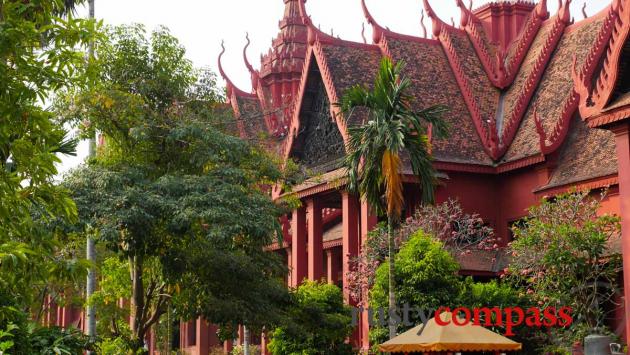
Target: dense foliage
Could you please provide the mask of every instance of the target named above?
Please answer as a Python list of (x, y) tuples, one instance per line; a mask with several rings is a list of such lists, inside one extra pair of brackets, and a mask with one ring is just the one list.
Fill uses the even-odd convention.
[(548, 335), (551, 342), (566, 349), (589, 333), (606, 333), (610, 332), (605, 323), (608, 313), (616, 308), (615, 298), (618, 294), (618, 273), (621, 267), (621, 255), (614, 247), (621, 235), (619, 217), (598, 214), (604, 194), (599, 199), (586, 192), (564, 194), (552, 199), (543, 199), (539, 205), (530, 208), (528, 217), (513, 229), (515, 239), (510, 245), (512, 262), (507, 272), (507, 278), (522, 289), (542, 307), (553, 306), (568, 306), (572, 308), (573, 323), (569, 329), (555, 329)]
[(271, 354), (278, 355), (301, 354), (305, 355), (326, 354), (353, 354), (351, 346), (344, 341), (352, 332), (350, 307), (344, 305), (342, 291), (334, 285), (317, 283), (307, 280), (292, 293), (292, 302), (289, 308), (288, 316), (283, 323), (272, 332), (268, 348)]
[[(108, 32), (109, 41), (96, 47), (100, 66), (99, 81), (86, 90), (69, 91), (57, 105), (68, 121), (82, 123), (82, 117), (90, 117), (89, 125), (82, 126), (84, 134), (90, 135), (97, 131), (104, 134), (104, 143), (94, 160), (65, 177), (64, 186), (71, 190), (79, 211), (79, 231), (93, 231), (95, 237), (131, 271), (131, 282), (124, 286), (110, 274), (105, 286), (97, 295), (102, 300), (130, 295), (130, 347), (136, 350), (142, 347), (146, 333), (171, 306), (184, 318), (201, 316), (217, 324), (245, 324), (256, 327), (273, 322), (288, 296), (281, 280), (285, 270), (278, 258), (262, 249), (279, 235), (278, 218), (283, 210), (272, 202), (263, 186), (280, 180), (282, 176), (273, 159), (249, 144), (229, 134), (230, 124), (213, 74), (195, 69), (184, 56), (185, 50), (166, 29), (161, 28), (148, 35), (141, 26), (111, 28)], [(104, 320), (111, 336), (125, 336), (115, 317), (123, 316), (112, 311)]]
[(45, 299), (48, 295), (59, 304), (70, 304), (72, 287), (84, 277), (87, 265), (68, 246), (68, 240), (61, 238), (50, 224), (55, 218), (72, 222), (77, 216), (76, 209), (66, 190), (55, 184), (56, 164), (60, 162), (59, 154), (74, 154), (76, 143), (67, 137), (67, 132), (47, 106), (48, 102), (60, 89), (83, 86), (89, 78), (84, 56), (88, 43), (97, 35), (95, 22), (61, 16), (70, 12), (73, 1), (40, 0), (36, 1), (4, 0), (0, 5), (0, 349), (11, 354), (51, 353), (51, 348), (62, 349), (75, 353), (80, 352), (82, 340), (74, 333), (42, 328), (38, 324), (45, 312)]
[[(493, 229), (485, 225), (479, 215), (465, 213), (457, 200), (449, 200), (440, 204), (419, 206), (413, 215), (400, 224), (395, 232), (394, 247), (395, 253), (412, 235), (421, 230), (441, 242), (443, 246), (455, 258), (470, 254), (476, 250), (492, 251), (498, 249), (499, 238), (495, 236)], [(360, 255), (352, 260), (352, 266), (351, 271), (348, 275), (350, 292), (355, 299), (360, 300), (364, 291), (369, 289), (373, 286), (377, 269), (386, 258), (388, 254), (388, 231), (380, 225), (369, 233), (366, 243), (361, 249)]]
[[(404, 206), (402, 173), (404, 169), (403, 154), (408, 159), (413, 175), (418, 176), (422, 202), (430, 204), (434, 202), (434, 187), (437, 181), (436, 172), (433, 166), (428, 133), (429, 124), (435, 137), (442, 138), (446, 136), (447, 126), (441, 117), (447, 108), (439, 105), (417, 110), (414, 106), (413, 97), (410, 93), (411, 80), (403, 75), (404, 61), (394, 64), (389, 57), (384, 57), (381, 61), (372, 89), (362, 84), (354, 86), (345, 92), (338, 105), (346, 115), (348, 138), (346, 145), (346, 156), (344, 160), (348, 190), (359, 195), (378, 215), (387, 216), (389, 272), (390, 289), (394, 289), (394, 256), (395, 252), (394, 233), (394, 225), (398, 222)], [(355, 109), (367, 110), (368, 119), (357, 125), (350, 123)], [(396, 307), (395, 295), (392, 291), (389, 295), (390, 311)], [(390, 329), (390, 338), (395, 337), (395, 329), (392, 325)]]

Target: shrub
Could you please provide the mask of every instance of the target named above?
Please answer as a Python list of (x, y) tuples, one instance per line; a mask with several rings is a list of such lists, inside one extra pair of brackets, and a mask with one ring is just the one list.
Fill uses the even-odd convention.
[(295, 354), (352, 354), (351, 346), (345, 343), (345, 339), (351, 334), (352, 330), (350, 308), (344, 304), (341, 290), (333, 285), (306, 281), (292, 293), (293, 302), (288, 312), (289, 317), (271, 333), (271, 338), (268, 348), (273, 355)]

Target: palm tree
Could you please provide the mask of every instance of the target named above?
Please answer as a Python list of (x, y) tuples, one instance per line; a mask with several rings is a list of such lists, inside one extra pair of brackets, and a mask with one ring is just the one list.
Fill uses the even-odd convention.
[[(403, 185), (400, 173), (402, 153), (407, 153), (414, 176), (418, 176), (423, 203), (434, 203), (434, 188), (436, 181), (436, 172), (433, 167), (428, 136), (429, 125), (433, 135), (439, 138), (446, 136), (447, 126), (441, 117), (447, 109), (443, 106), (433, 106), (420, 111), (414, 111), (411, 106), (412, 98), (409, 94), (410, 81), (401, 74), (405, 63), (393, 64), (389, 58), (384, 58), (381, 62), (372, 90), (362, 85), (354, 86), (345, 93), (339, 104), (346, 117), (349, 138), (345, 148), (347, 152), (344, 163), (347, 170), (347, 184), (350, 191), (358, 194), (372, 206), (378, 215), (387, 216), (389, 273), (389, 312), (395, 311), (394, 276), (394, 226), (399, 220), (404, 203), (403, 194)], [(367, 109), (368, 119), (361, 125), (352, 126), (350, 122), (353, 112), (357, 108)], [(390, 339), (396, 335), (396, 325), (390, 323), (389, 330)]]

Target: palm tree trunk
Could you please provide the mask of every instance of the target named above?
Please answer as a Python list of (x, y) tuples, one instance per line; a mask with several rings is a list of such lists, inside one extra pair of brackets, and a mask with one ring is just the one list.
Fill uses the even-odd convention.
[(391, 339), (396, 336), (396, 331), (397, 325), (391, 321), (391, 315), (396, 311), (395, 288), (395, 279), (394, 244), (394, 240), (393, 219), (391, 215), (388, 215), (388, 247), (389, 269), (389, 314), (390, 318), (389, 325), (389, 338)]

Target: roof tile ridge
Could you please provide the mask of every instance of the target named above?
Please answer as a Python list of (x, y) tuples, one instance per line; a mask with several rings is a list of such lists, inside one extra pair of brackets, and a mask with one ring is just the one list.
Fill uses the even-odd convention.
[(504, 64), (505, 53), (499, 49), (493, 59), (488, 52), (487, 44), (482, 38), (479, 32), (480, 21), (475, 13), (466, 8), (462, 0), (456, 0), (457, 5), (460, 9), (461, 15), (460, 25), (466, 32), (481, 63), (483, 68), (492, 84), (497, 87), (502, 89), (507, 87), (506, 78), (506, 70)]
[(481, 112), (475, 101), (473, 92), (467, 79), (460, 61), (456, 53), (448, 31), (443, 29), (439, 35), (439, 39), (445, 52), (450, 65), (472, 119), (477, 132), (482, 141), (482, 144), (487, 154), (495, 161), (498, 157), (497, 151), (498, 145), (498, 138), (496, 134), (496, 124), (494, 118), (489, 119), (488, 129), (485, 127)]
[(524, 28), (521, 32), (516, 41), (512, 42), (510, 46), (516, 46), (514, 55), (510, 60), (506, 67), (505, 85), (508, 86), (513, 82), (531, 46), (543, 23), (549, 16), (546, 4), (546, 0), (541, 0), (536, 6), (526, 21)]
[[(617, 81), (619, 62), (621, 58), (621, 52), (630, 32), (630, 0), (613, 0), (608, 10), (604, 24), (600, 30), (596, 43), (592, 48), (581, 70), (576, 69), (576, 58), (573, 59), (572, 77), (575, 84), (575, 88), (580, 97), (579, 111), (583, 119), (587, 119), (601, 112), (611, 99)], [(594, 87), (592, 83), (592, 77), (605, 51), (605, 53), (601, 69), (597, 76)]]
[(578, 95), (573, 89), (570, 95), (565, 101), (560, 115), (560, 119), (557, 121), (549, 135), (546, 134), (542, 121), (537, 113), (537, 108), (535, 107), (533, 112), (536, 128), (539, 135), (541, 152), (546, 155), (553, 153), (557, 149), (561, 146), (569, 130), (571, 120), (578, 106)]
[[(532, 98), (537, 88), (554, 51), (561, 39), (565, 28), (569, 22), (565, 20), (563, 8), (562, 6), (555, 18), (552, 28), (546, 39), (542, 49), (535, 61), (534, 65), (526, 80), (523, 88), (509, 117), (507, 118), (504, 130), (501, 133), (501, 143), (499, 148), (500, 156), (506, 152), (515, 136), (521, 121), (525, 114)], [(565, 0), (564, 5), (567, 9), (571, 0)]]

